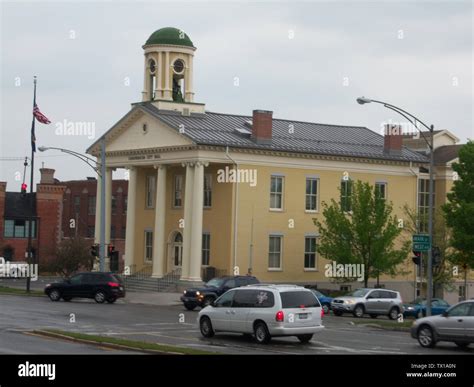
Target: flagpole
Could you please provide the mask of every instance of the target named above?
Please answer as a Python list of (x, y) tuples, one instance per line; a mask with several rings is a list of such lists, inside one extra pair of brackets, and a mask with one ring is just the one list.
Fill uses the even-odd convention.
[[(30, 175), (30, 187), (29, 204), (30, 210), (29, 215), (28, 234), (27, 261), (28, 265), (32, 265), (32, 225), (34, 218), (33, 212), (34, 204), (34, 196), (33, 192), (34, 178), (34, 155), (36, 146), (35, 143), (35, 120), (34, 109), (36, 105), (36, 92), (37, 78), (38, 77), (34, 76), (34, 88), (33, 105), (32, 116), (31, 139), (31, 152)], [(30, 290), (31, 282), (30, 269), (28, 272), (26, 287), (26, 290), (29, 294)]]

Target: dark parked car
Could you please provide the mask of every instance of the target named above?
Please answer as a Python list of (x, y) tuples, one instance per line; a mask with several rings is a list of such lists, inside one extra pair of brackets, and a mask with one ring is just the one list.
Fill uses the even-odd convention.
[(207, 282), (203, 287), (186, 289), (181, 299), (186, 309), (192, 310), (199, 306), (203, 308), (209, 305), (220, 296), (230, 289), (259, 283), (259, 281), (256, 277), (250, 276), (227, 276), (221, 277), (214, 278)]
[(117, 275), (113, 273), (97, 272), (83, 272), (75, 275), (68, 279), (66, 279), (61, 282), (53, 283), (46, 285), (44, 292), (53, 301), (59, 301), (61, 298), (65, 301), (69, 301), (73, 298), (92, 298), (98, 303), (103, 303), (106, 301), (113, 304), (118, 298), (125, 297), (125, 289), (122, 279)]

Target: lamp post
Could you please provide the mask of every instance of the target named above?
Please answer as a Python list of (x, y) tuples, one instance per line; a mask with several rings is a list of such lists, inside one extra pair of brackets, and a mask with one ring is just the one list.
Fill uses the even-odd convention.
[[(433, 201), (434, 193), (434, 126), (432, 125), (428, 126), (422, 121), (413, 115), (402, 109), (394, 105), (381, 101), (370, 99), (362, 96), (362, 97), (357, 98), (357, 102), (362, 105), (369, 103), (376, 103), (381, 104), (385, 107), (396, 112), (401, 115), (411, 123), (420, 133), (427, 144), (430, 150), (429, 186), (429, 204), (428, 227), (428, 232), (430, 240), (430, 248), (428, 251), (427, 273), (428, 277), (427, 306), (427, 316), (431, 316), (431, 302), (432, 298), (433, 276), (432, 270), (433, 258), (433, 217), (434, 205)], [(425, 127), (430, 133), (428, 140), (424, 133), (418, 127), (415, 123), (419, 123)]]
[(105, 168), (106, 159), (105, 156), (105, 140), (101, 139), (101, 159), (100, 163), (95, 160), (77, 152), (68, 149), (53, 147), (47, 147), (41, 146), (37, 149), (42, 152), (49, 150), (57, 150), (75, 157), (81, 160), (90, 166), (101, 178), (101, 192), (100, 201), (101, 205), (100, 212), (100, 233), (99, 264), (99, 269), (102, 273), (105, 269), (105, 259), (106, 255), (105, 236)]

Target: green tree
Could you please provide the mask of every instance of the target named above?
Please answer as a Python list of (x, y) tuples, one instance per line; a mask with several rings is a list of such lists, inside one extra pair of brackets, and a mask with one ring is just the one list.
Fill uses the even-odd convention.
[(452, 168), (457, 175), (457, 179), (454, 182), (451, 192), (447, 194), (448, 199), (448, 203), (443, 206), (446, 222), (451, 231), (450, 245), (455, 249), (453, 263), (461, 265), (464, 271), (465, 285), (467, 285), (467, 270), (474, 267), (474, 142), (470, 141), (459, 150), (459, 162), (453, 164)]
[[(400, 226), (396, 217), (392, 213), (392, 204), (381, 198), (379, 193), (370, 184), (359, 181), (355, 182), (351, 181), (350, 198), (344, 197), (343, 203), (332, 199), (329, 205), (323, 201), (323, 209), (324, 223), (314, 219), (314, 223), (319, 231), (319, 242), (316, 250), (326, 259), (343, 264), (364, 264), (364, 284), (367, 288), (369, 278), (377, 278), (377, 285), (381, 274), (395, 275), (402, 272), (398, 265), (406, 259), (410, 248), (410, 241), (402, 241), (400, 249), (395, 248), (395, 242), (404, 229)], [(345, 211), (348, 207), (351, 211)]]
[(91, 270), (94, 262), (94, 257), (91, 256), (89, 243), (83, 238), (79, 236), (73, 238), (63, 239), (57, 247), (55, 257), (47, 263), (48, 271), (61, 274), (63, 276), (67, 277), (81, 269)]

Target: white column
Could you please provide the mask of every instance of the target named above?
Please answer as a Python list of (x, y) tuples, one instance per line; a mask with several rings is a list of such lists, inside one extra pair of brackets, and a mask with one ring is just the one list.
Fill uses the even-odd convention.
[(101, 195), (101, 177), (99, 173), (97, 178), (96, 199), (95, 220), (95, 232), (94, 243), (99, 245), (100, 241), (100, 229), (101, 223), (100, 219), (101, 199), (100, 201)]
[(203, 200), (204, 178), (204, 166), (202, 162), (197, 162), (195, 166), (194, 176), (193, 195), (192, 204), (193, 202), (192, 211), (191, 251), (190, 260), (190, 268), (189, 281), (201, 281), (202, 251), (202, 233), (203, 211)]
[(189, 57), (189, 65), (186, 73), (187, 77), (187, 79), (185, 85), (186, 91), (185, 89), (186, 98), (186, 102), (193, 102), (194, 97), (193, 86), (193, 57), (191, 54)]
[(170, 87), (170, 55), (169, 51), (166, 51), (165, 54), (165, 65), (164, 63), (165, 69), (165, 86), (164, 99), (171, 100), (172, 100), (172, 90)]
[(149, 91), (147, 83), (148, 83), (149, 77), (148, 71), (147, 64), (148, 59), (146, 55), (144, 57), (144, 82), (142, 94), (142, 101), (147, 101), (150, 99), (148, 95), (148, 91)]
[(194, 167), (192, 163), (187, 163), (182, 165), (186, 165), (185, 193), (184, 202), (184, 220), (183, 243), (182, 259), (181, 280), (187, 280), (189, 276), (190, 265), (191, 243), (192, 221), (193, 190), (194, 174)]
[(156, 99), (162, 99), (163, 97), (163, 87), (162, 83), (163, 79), (163, 73), (162, 69), (163, 65), (162, 53), (161, 50), (158, 54), (158, 63), (156, 72), (157, 80), (157, 90)]
[(131, 268), (134, 262), (135, 254), (135, 227), (136, 205), (136, 197), (137, 171), (136, 167), (131, 167), (129, 171), (128, 192), (127, 205), (126, 230), (125, 249), (125, 266)]
[(165, 229), (166, 207), (166, 165), (160, 165), (157, 169), (157, 185), (156, 189), (155, 212), (153, 251), (153, 270), (152, 277), (157, 278), (162, 278), (164, 274), (165, 252)]
[(111, 223), (112, 201), (112, 174), (113, 168), (106, 168), (105, 194), (105, 201), (106, 205), (105, 216), (105, 242), (107, 245), (110, 244), (111, 228)]

